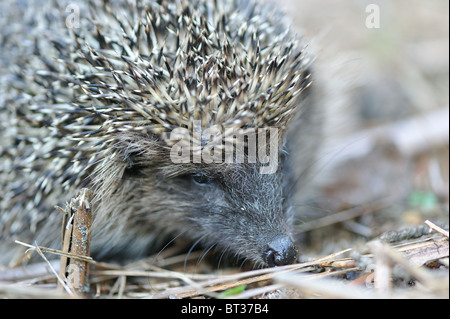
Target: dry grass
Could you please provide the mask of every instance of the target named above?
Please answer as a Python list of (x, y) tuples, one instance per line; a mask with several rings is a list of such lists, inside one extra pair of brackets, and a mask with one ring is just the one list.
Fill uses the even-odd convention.
[[(60, 269), (61, 263), (56, 260), (12, 269), (0, 272), (0, 295), (9, 298), (181, 298), (355, 298), (448, 298), (448, 252), (449, 248), (448, 233), (427, 220), (427, 222), (436, 232), (401, 244), (389, 245), (378, 240), (368, 242), (366, 246), (368, 253), (361, 254), (348, 249), (329, 255), (293, 265), (245, 271), (229, 268), (222, 271), (212, 271), (207, 267), (207, 263), (198, 265), (201, 252), (171, 256), (179, 248), (176, 246), (164, 252), (165, 256), (151, 257), (122, 266), (98, 262), (82, 256), (81, 259), (90, 263), (91, 272), (89, 276), (90, 293), (85, 295), (84, 290), (74, 290), (73, 277), (61, 275)], [(68, 254), (18, 242), (37, 251), (45, 260), (44, 251), (48, 254)], [(69, 254), (70, 258), (78, 260), (77, 256)], [(58, 289), (58, 285), (65, 287), (65, 290)]]

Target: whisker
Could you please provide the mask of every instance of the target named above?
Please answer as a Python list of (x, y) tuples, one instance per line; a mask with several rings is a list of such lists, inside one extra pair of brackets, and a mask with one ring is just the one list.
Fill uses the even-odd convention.
[(187, 254), (184, 261), (184, 273), (186, 273), (186, 271), (187, 261), (189, 256), (197, 244), (207, 236), (208, 235), (207, 233), (202, 236), (192, 245)]
[(219, 258), (217, 267), (218, 271), (220, 268), (220, 264), (223, 257), (226, 253), (228, 249), (224, 249)]
[(247, 256), (240, 265), (239, 268), (241, 270), (243, 266), (248, 259)]
[(194, 272), (196, 273), (197, 272), (197, 268), (207, 254), (213, 247), (217, 245), (215, 242), (214, 244), (210, 245), (208, 249), (204, 250), (204, 251), (199, 258), (196, 265), (195, 270)]
[(173, 242), (182, 235), (188, 231), (186, 230), (180, 233), (167, 243), (158, 253), (155, 257), (155, 260), (157, 260), (160, 254)]

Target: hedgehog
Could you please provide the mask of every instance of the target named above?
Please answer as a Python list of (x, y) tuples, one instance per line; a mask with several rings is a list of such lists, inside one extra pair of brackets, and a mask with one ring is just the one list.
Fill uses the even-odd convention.
[[(296, 214), (292, 200), (307, 190), (322, 138), (322, 113), (315, 86), (313, 58), (303, 37), (291, 29), (284, 15), (272, 4), (246, 0), (126, 0), (98, 0), (70, 2), (36, 0), (26, 6), (19, 1), (4, 8), (8, 15), (2, 16), (0, 65), (5, 71), (1, 77), (0, 124), (0, 263), (7, 264), (21, 251), (13, 241), (18, 240), (55, 248), (60, 246), (61, 213), (53, 207), (66, 201), (82, 187), (89, 187), (94, 192), (91, 253), (95, 260), (131, 260), (155, 253), (176, 238), (204, 249), (235, 260), (247, 261), (260, 268), (295, 263), (299, 254), (292, 235)], [(238, 131), (276, 129), (276, 170), (263, 174), (260, 169), (265, 165), (258, 156), (252, 161), (216, 161), (173, 160), (175, 140), (172, 133), (179, 128), (190, 133), (186, 145), (198, 145), (201, 152), (209, 140), (202, 133), (213, 127)], [(243, 150), (244, 158), (249, 160), (250, 138), (246, 138)]]

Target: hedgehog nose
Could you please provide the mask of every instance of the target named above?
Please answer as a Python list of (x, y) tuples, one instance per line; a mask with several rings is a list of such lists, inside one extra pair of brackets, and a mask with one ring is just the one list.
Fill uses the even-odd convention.
[(279, 266), (291, 264), (295, 262), (297, 258), (297, 252), (293, 243), (289, 236), (279, 236), (272, 240), (266, 247), (263, 253), (263, 257), (265, 261), (269, 267)]

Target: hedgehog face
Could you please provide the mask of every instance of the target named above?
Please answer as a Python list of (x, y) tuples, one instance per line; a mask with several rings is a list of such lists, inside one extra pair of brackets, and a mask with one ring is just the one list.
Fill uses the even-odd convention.
[[(110, 247), (110, 253), (122, 256), (144, 255), (151, 251), (156, 251), (168, 241), (181, 235), (192, 244), (192, 249), (201, 244), (208, 251), (214, 249), (220, 253), (251, 261), (256, 266), (277, 266), (293, 263), (296, 259), (297, 253), (292, 240), (293, 210), (288, 206), (289, 195), (285, 190), (287, 183), (285, 179), (291, 175), (285, 162), (284, 152), (276, 152), (278, 169), (270, 174), (261, 173), (264, 164), (258, 161), (254, 163), (190, 163), (174, 164), (169, 155), (170, 149), (154, 135), (128, 135), (121, 138), (117, 146), (116, 161), (107, 161), (114, 164), (104, 169), (95, 171), (93, 184), (98, 186), (96, 194), (111, 194), (106, 197), (99, 197), (98, 207), (102, 210), (97, 216), (106, 216), (110, 220), (117, 220), (114, 224), (120, 226), (120, 231), (96, 229), (99, 238), (109, 238), (107, 243), (98, 243), (99, 247)], [(125, 192), (128, 196), (126, 201), (117, 202)], [(121, 181), (110, 179), (111, 175), (122, 176)], [(99, 225), (106, 224), (102, 219), (96, 219)], [(116, 248), (111, 248), (112, 241), (117, 241)], [(136, 242), (136, 238), (140, 238), (141, 242)], [(121, 233), (119, 237), (113, 233)]]
[[(220, 253), (251, 261), (255, 266), (276, 266), (293, 263), (296, 259), (297, 253), (292, 241), (291, 230), (293, 215), (283, 195), (283, 175), (280, 169), (276, 174), (261, 174), (258, 169), (258, 164), (229, 164), (218, 166), (213, 164), (208, 166), (191, 166), (189, 172), (173, 177), (167, 176), (158, 178), (158, 198), (166, 198), (166, 213), (161, 215), (167, 216), (167, 222), (159, 220), (161, 224), (167, 224), (172, 231), (173, 236), (181, 233), (193, 243), (192, 249), (198, 244), (202, 245), (208, 251), (214, 248)], [(173, 215), (180, 217), (180, 223), (173, 225)]]
[(216, 247), (225, 253), (249, 260), (256, 265), (269, 266), (277, 266), (291, 263), (295, 261), (297, 254), (291, 238), (290, 225), (292, 225), (292, 216), (284, 201), (281, 174), (260, 174), (255, 165), (234, 165), (233, 170), (222, 170), (210, 172), (204, 170), (183, 177), (188, 185), (193, 198), (197, 198), (189, 209), (191, 213), (185, 217), (190, 226), (190, 237), (199, 239), (207, 244), (206, 248)]

